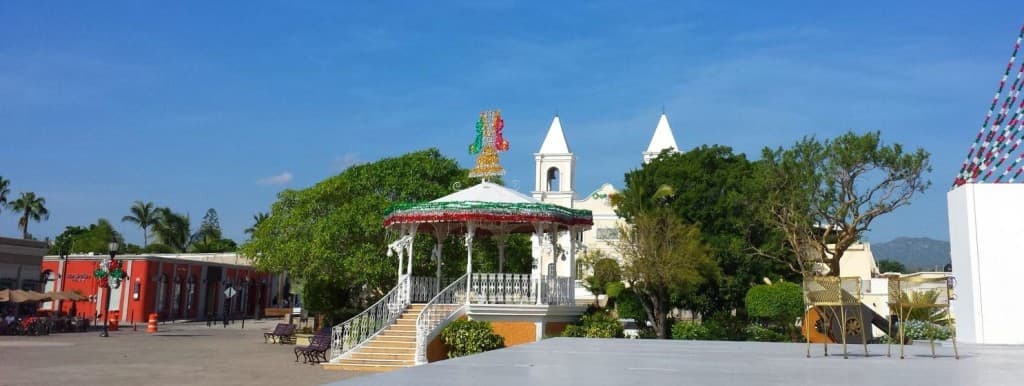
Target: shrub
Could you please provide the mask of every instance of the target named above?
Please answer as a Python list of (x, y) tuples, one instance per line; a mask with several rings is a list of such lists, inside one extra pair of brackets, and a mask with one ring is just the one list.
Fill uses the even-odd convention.
[(586, 337), (586, 329), (579, 325), (569, 325), (563, 330), (562, 335), (564, 337)]
[(504, 339), (502, 336), (495, 334), (489, 322), (484, 321), (458, 320), (453, 322), (444, 328), (441, 333), (442, 340), (449, 349), (448, 354), (448, 358), (454, 358), (496, 349), (504, 347)]
[(618, 298), (625, 290), (625, 284), (619, 280), (615, 282), (611, 282), (606, 285), (605, 290), (606, 295), (610, 298)]
[(784, 325), (792, 325), (803, 312), (802, 288), (797, 284), (788, 282), (778, 282), (771, 285), (758, 285), (750, 288), (745, 297), (745, 304), (748, 315), (755, 318), (759, 318)]
[(672, 330), (672, 338), (682, 340), (706, 340), (711, 338), (709, 329), (705, 326), (698, 322), (684, 321), (673, 323)]
[(748, 321), (742, 319), (727, 312), (719, 312), (703, 320), (702, 324), (709, 330), (709, 339), (715, 340), (744, 341), (748, 339), (745, 330)]
[(947, 340), (952, 336), (948, 326), (941, 325), (925, 321), (917, 320), (907, 320), (903, 325), (906, 339), (921, 340)]
[(749, 340), (765, 342), (781, 342), (789, 340), (787, 336), (781, 333), (757, 324), (750, 324), (744, 330)]
[(615, 309), (620, 318), (634, 319), (641, 326), (645, 325), (646, 320), (646, 316), (639, 298), (632, 289), (627, 289), (621, 292), (616, 299)]
[(614, 316), (607, 312), (598, 310), (592, 313), (585, 314), (581, 319), (581, 324), (568, 326), (563, 332), (562, 336), (569, 337), (604, 338), (619, 338), (623, 337), (623, 327)]

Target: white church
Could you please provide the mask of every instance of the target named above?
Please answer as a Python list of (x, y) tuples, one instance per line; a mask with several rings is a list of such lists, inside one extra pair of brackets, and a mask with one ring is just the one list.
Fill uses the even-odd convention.
[[(535, 156), (535, 188), (531, 195), (537, 200), (575, 209), (584, 209), (592, 211), (594, 227), (582, 233), (582, 240), (576, 240), (583, 248), (582, 253), (599, 250), (609, 257), (618, 259), (618, 255), (612, 243), (618, 239), (618, 226), (624, 222), (616, 214), (608, 198), (618, 191), (612, 184), (606, 183), (584, 196), (579, 196), (575, 186), (575, 178), (576, 158), (570, 147), (560, 122), (560, 118), (555, 115), (542, 144)], [(545, 275), (570, 276), (570, 268), (564, 252), (569, 250), (570, 236), (566, 231), (560, 238), (559, 243), (561, 251), (552, 251), (549, 243), (538, 243), (535, 235), (533, 242), (533, 256), (541, 256), (540, 268)], [(666, 114), (662, 113), (658, 121), (648, 148), (641, 153), (644, 164), (650, 162), (666, 149), (672, 152), (678, 152), (679, 150)]]

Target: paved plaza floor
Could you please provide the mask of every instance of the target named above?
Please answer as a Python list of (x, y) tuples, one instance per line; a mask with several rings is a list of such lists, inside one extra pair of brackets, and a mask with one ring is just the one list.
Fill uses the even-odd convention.
[[(974, 346), (961, 345), (961, 360), (952, 358), (952, 347), (936, 347), (939, 358), (932, 359), (927, 343), (907, 346), (907, 359), (887, 358), (885, 345), (869, 345), (870, 357), (863, 357), (863, 346), (851, 345), (849, 360), (838, 356), (823, 357), (820, 344), (812, 347), (812, 358), (805, 358), (805, 345), (789, 343), (720, 342), (561, 338), (554, 339), (416, 367), (340, 381), (332, 384), (345, 386), (360, 385), (528, 386), (603, 385), (845, 385), (1024, 385), (1024, 347)], [(839, 346), (831, 346), (830, 353), (835, 353)]]
[(108, 338), (100, 338), (97, 332), (56, 334), (36, 337), (0, 336), (0, 385), (319, 385), (342, 379), (367, 375), (363, 373), (323, 370), (319, 367), (294, 362), (293, 345), (264, 344), (263, 332), (275, 327), (276, 320), (250, 321), (243, 330), (240, 322), (224, 327), (217, 325), (208, 328), (205, 323), (160, 324), (160, 333), (147, 334), (143, 323), (135, 333), (129, 328), (110, 333)]

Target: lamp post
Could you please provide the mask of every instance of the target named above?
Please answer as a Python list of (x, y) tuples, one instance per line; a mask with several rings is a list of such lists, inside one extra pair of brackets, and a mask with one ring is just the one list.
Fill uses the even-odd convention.
[(109, 315), (110, 293), (112, 289), (117, 289), (125, 275), (124, 271), (120, 269), (120, 264), (115, 258), (119, 248), (120, 247), (115, 237), (108, 245), (110, 260), (106, 259), (100, 263), (100, 266), (94, 271), (94, 275), (99, 281), (99, 287), (104, 289), (104, 300), (103, 315), (104, 329), (99, 336), (103, 337), (109, 337)]

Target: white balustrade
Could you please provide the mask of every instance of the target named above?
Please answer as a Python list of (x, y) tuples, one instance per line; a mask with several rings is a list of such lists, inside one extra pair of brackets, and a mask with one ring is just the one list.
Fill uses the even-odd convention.
[(332, 343), (331, 356), (332, 360), (348, 354), (368, 341), (394, 322), (406, 309), (410, 303), (409, 292), (410, 278), (404, 275), (396, 287), (375, 303), (361, 313), (333, 327), (332, 332)]
[(433, 277), (427, 277), (413, 276), (410, 283), (411, 299), (411, 303), (425, 303), (431, 300), (437, 293), (437, 278)]
[(571, 305), (575, 304), (575, 287), (570, 277), (552, 277), (546, 276), (542, 278), (543, 297), (541, 303), (552, 305)]
[(542, 276), (539, 288), (539, 292), (535, 287), (536, 281), (528, 274), (511, 274), (483, 273), (474, 275), (470, 285), (470, 304), (536, 304), (538, 291), (541, 297), (541, 304), (556, 305), (565, 305), (574, 304), (574, 288), (569, 277), (552, 277)]
[(519, 305), (538, 304), (537, 295), (541, 296), (539, 304), (554, 305), (573, 305), (575, 289), (570, 277), (541, 277), (539, 283), (528, 274), (479, 273), (472, 276), (467, 294), (467, 280), (469, 276), (465, 275), (452, 282), (436, 295), (437, 279), (433, 277), (411, 277), (404, 275), (398, 285), (378, 301), (361, 313), (334, 327), (331, 354), (332, 359), (346, 356), (367, 342), (393, 323), (413, 303), (427, 302), (417, 319), (417, 363), (426, 363), (426, 345), (461, 307), (467, 304), (502, 304)]
[(443, 328), (451, 318), (460, 308), (465, 306), (466, 292), (466, 282), (468, 275), (463, 275), (441, 291), (427, 303), (417, 318), (416, 324), (417, 328), (416, 364), (422, 364), (427, 362), (426, 351), (430, 340), (438, 334), (439, 328)]
[(481, 304), (532, 304), (536, 303), (531, 274), (480, 273), (474, 274), (470, 286), (470, 303)]

